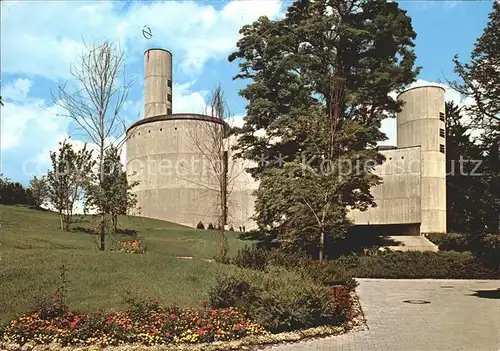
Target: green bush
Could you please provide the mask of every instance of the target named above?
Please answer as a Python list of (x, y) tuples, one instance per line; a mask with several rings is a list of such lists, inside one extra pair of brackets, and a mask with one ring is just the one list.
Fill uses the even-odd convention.
[(464, 234), (451, 233), (447, 234), (431, 234), (427, 235), (428, 239), (430, 240), (438, 246), (441, 251), (449, 251), (451, 250), (459, 252), (470, 251), (482, 262), (489, 267), (497, 269), (500, 269), (500, 234), (487, 234), (482, 237), (477, 237), (474, 239), (468, 237)]
[(238, 250), (236, 255), (231, 261), (231, 263), (241, 268), (247, 268), (252, 269), (263, 270), (267, 266), (268, 262), (268, 254), (266, 250), (259, 248), (255, 245), (249, 246), (245, 245), (245, 247)]
[(311, 261), (308, 263), (294, 268), (294, 270), (300, 273), (304, 276), (314, 280), (317, 284), (328, 285), (336, 284), (344, 285), (349, 289), (354, 289), (358, 284), (355, 279), (353, 279), (351, 268), (347, 265), (336, 261), (326, 261), (322, 263), (318, 261)]
[(481, 261), (490, 267), (500, 270), (500, 234), (489, 234), (483, 238), (481, 247), (477, 255)]
[(210, 222), (207, 228), (209, 230), (215, 230), (215, 228), (213, 224), (211, 223)]
[(456, 251), (458, 252), (471, 251), (472, 248), (465, 234), (453, 233), (443, 234), (437, 233), (435, 234), (429, 234), (426, 236), (428, 239), (439, 247), (439, 250), (446, 251)]
[(404, 279), (496, 279), (500, 277), (500, 272), (486, 267), (469, 252), (465, 252), (461, 253), (453, 251), (435, 252), (391, 252), (375, 256), (365, 256), (359, 257), (359, 263), (354, 267), (346, 267), (346, 270), (350, 272), (353, 276), (361, 278), (381, 278)]
[(209, 295), (209, 301), (213, 308), (225, 307), (231, 305), (245, 311), (251, 319), (271, 332), (280, 332), (326, 325), (340, 324), (348, 318), (350, 308), (343, 299), (341, 306), (335, 301), (331, 289), (317, 283), (312, 279), (296, 272), (276, 267), (270, 266), (263, 272), (252, 270), (238, 270), (231, 275), (219, 276)]
[(240, 268), (262, 270), (269, 266), (273, 266), (282, 267), (295, 272), (300, 275), (313, 280), (317, 283), (321, 284), (328, 285), (334, 282), (341, 282), (351, 288), (355, 287), (357, 283), (352, 278), (350, 274), (349, 268), (352, 268), (352, 264), (348, 265), (343, 263), (355, 256), (348, 256), (351, 258), (342, 258), (338, 261), (326, 261), (322, 263), (313, 260), (305, 254), (289, 252), (276, 249), (265, 249), (259, 248), (254, 245), (250, 247), (246, 246), (238, 251), (236, 255), (230, 262)]
[(205, 228), (204, 223), (203, 225), (202, 221), (198, 221), (200, 222), (198, 223), (196, 228), (199, 229), (200, 229), (204, 230)]
[(267, 252), (268, 263), (274, 265), (288, 268), (292, 268), (301, 267), (306, 265), (312, 261), (311, 257), (306, 254), (302, 252), (287, 251), (279, 249), (272, 249)]

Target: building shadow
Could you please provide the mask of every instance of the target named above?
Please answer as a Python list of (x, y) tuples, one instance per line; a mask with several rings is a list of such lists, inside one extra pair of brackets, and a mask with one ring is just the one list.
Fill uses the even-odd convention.
[[(116, 233), (112, 233), (120, 236), (131, 237), (136, 237), (137, 235), (137, 231), (133, 229), (117, 229)], [(71, 229), (72, 232), (82, 232), (86, 234), (92, 235), (96, 235), (97, 233), (95, 229), (86, 227), (78, 226), (76, 226), (72, 228)]]
[(478, 298), (495, 299), (500, 299), (500, 288), (496, 289), (484, 290), (475, 290), (473, 294), (469, 295), (471, 296), (480, 297)]

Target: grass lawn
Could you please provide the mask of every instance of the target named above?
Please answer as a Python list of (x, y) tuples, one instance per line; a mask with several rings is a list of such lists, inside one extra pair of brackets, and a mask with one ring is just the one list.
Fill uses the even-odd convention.
[[(158, 297), (162, 303), (190, 307), (200, 306), (201, 300), (205, 297), (217, 271), (230, 269), (232, 267), (204, 261), (203, 258), (213, 258), (217, 249), (215, 232), (194, 229), (166, 222), (144, 218), (123, 216), (119, 220), (120, 228), (137, 231), (137, 235), (146, 242), (147, 253), (143, 255), (121, 253), (107, 251), (113, 240), (125, 240), (128, 235), (114, 235), (107, 238), (107, 249), (104, 253), (97, 249), (97, 239), (86, 230), (92, 227), (91, 217), (81, 217), (74, 227), (79, 228), (71, 232), (64, 232), (59, 229), (59, 219), (57, 214), (47, 211), (34, 210), (21, 206), (0, 206), (0, 323), (5, 323), (34, 304), (37, 298), (46, 295), (52, 295), (61, 284), (60, 267), (64, 264), (67, 269), (66, 295), (71, 308), (87, 312), (123, 307), (123, 300), (128, 291), (143, 297)], [(227, 236), (230, 254), (234, 254), (238, 249), (251, 242), (238, 239), (238, 233), (229, 232)], [(192, 260), (180, 259), (175, 256), (193, 256)]]

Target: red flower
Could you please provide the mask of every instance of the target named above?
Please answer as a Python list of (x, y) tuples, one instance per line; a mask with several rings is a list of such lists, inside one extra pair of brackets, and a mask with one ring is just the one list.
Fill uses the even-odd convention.
[(170, 313), (170, 318), (173, 319), (177, 318), (176, 317), (176, 316), (173, 312), (171, 315)]
[(205, 330), (201, 329), (198, 330), (199, 335), (204, 335), (205, 334)]
[(153, 300), (154, 303), (158, 303), (159, 301), (159, 300), (156, 296)]
[(247, 325), (245, 321), (241, 321), (240, 324), (244, 327), (248, 326)]
[(207, 303), (207, 301), (208, 300), (204, 299), (202, 301), (202, 306), (205, 307), (206, 307)]
[(57, 289), (55, 295), (57, 296), (61, 296), (62, 295), (62, 291), (59, 289)]
[(196, 325), (200, 325), (201, 321), (202, 320), (198, 319), (196, 321)]
[(206, 326), (207, 330), (208, 329), (212, 328), (212, 324), (208, 323)]
[(220, 330), (217, 330), (218, 335), (219, 334), (222, 334), (222, 330), (218, 329)]
[(107, 318), (107, 322), (110, 323), (113, 321), (113, 316), (108, 316)]
[(165, 332), (165, 335), (167, 338), (170, 337), (170, 333), (169, 332)]
[(70, 325), (70, 328), (73, 329), (75, 328), (78, 322), (77, 321), (73, 321)]
[(211, 316), (214, 317), (215, 317), (217, 313), (215, 310), (211, 312)]

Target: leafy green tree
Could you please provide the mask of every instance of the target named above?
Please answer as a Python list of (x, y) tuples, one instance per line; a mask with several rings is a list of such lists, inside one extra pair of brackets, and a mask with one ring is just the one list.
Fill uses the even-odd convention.
[(452, 82), (452, 86), (456, 89), (463, 95), (473, 98), (474, 103), (466, 108), (467, 112), (473, 117), (475, 121), (482, 126), (495, 129), (499, 133), (498, 124), (500, 121), (500, 3), (494, 0), (493, 5), (493, 10), (489, 15), (489, 20), (482, 34), (477, 40), (471, 54), (469, 63), (461, 63), (457, 54), (454, 59), (455, 71), (460, 78), (462, 82)]
[(10, 180), (9, 178), (3, 177), (3, 174), (0, 174), (0, 204), (9, 205), (18, 205), (16, 204), (25, 205), (34, 205), (33, 198), (30, 188), (26, 189), (21, 183)]
[(482, 34), (476, 41), (468, 63), (461, 63), (456, 55), (454, 59), (455, 70), (461, 81), (457, 82), (451, 82), (451, 85), (465, 97), (472, 98), (473, 104), (464, 108), (472, 122), (471, 128), (480, 128), (484, 130), (479, 139), (482, 150), (482, 177), (488, 196), (486, 200), (491, 207), (484, 215), (489, 218), (484, 223), (486, 227), (485, 230), (491, 232), (498, 232), (500, 224), (500, 89), (500, 3), (496, 0), (493, 4), (493, 10), (489, 15), (489, 20)]
[(471, 137), (472, 128), (469, 123), (464, 122), (463, 112), (464, 108), (460, 108), (452, 102), (446, 102), (446, 109), (447, 175), (447, 223), (448, 231), (466, 234), (470, 243), (478, 243), (485, 234), (495, 232), (496, 228), (498, 211), (496, 207), (497, 200), (495, 193), (491, 188), (491, 180), (489, 171), (491, 167), (491, 162), (489, 154), (485, 152), (484, 145), (476, 138)]
[(248, 102), (244, 126), (239, 131), (238, 156), (252, 160), (261, 160), (259, 166), (248, 170), (261, 182), (257, 193), (256, 220), (261, 229), (271, 231), (299, 246), (307, 231), (318, 233), (309, 236), (314, 244), (320, 247), (326, 236), (344, 236), (348, 222), (346, 218), (347, 207), (365, 209), (375, 204), (369, 189), (380, 182), (380, 178), (372, 173), (375, 165), (383, 162), (383, 157), (375, 149), (377, 142), (387, 139), (380, 129), (382, 119), (399, 112), (400, 104), (388, 95), (391, 91), (403, 89), (416, 78), (419, 68), (414, 68), (415, 56), (413, 49), (415, 36), (410, 19), (394, 2), (390, 3), (383, 0), (328, 0), (315, 1), (297, 0), (288, 9), (285, 18), (275, 21), (263, 17), (239, 30), (242, 37), (237, 44), (238, 50), (229, 56), (230, 62), (239, 59), (240, 73), (234, 78), (253, 80), (240, 93)]
[(130, 191), (139, 183), (136, 182), (129, 184), (127, 180), (126, 173), (121, 162), (118, 148), (111, 146), (106, 150), (103, 162), (103, 178), (101, 179), (99, 174), (94, 176), (94, 178), (86, 184), (86, 197), (85, 204), (86, 210), (91, 209), (97, 210), (98, 214), (104, 214), (109, 217), (112, 225), (112, 230), (116, 233), (118, 224), (118, 215), (122, 214), (126, 214), (128, 210), (133, 208), (137, 205), (136, 195)]
[(49, 190), (49, 200), (58, 212), (60, 217), (60, 229), (68, 231), (71, 224), (75, 202), (79, 201), (82, 197), (83, 186), (87, 182), (87, 178), (96, 162), (92, 161), (92, 151), (87, 149), (86, 143), (81, 150), (75, 151), (70, 143), (65, 140), (60, 145), (58, 152), (50, 152), (50, 156), (52, 164), (52, 168), (47, 175), (47, 179)]
[(47, 176), (43, 176), (38, 179), (35, 175), (30, 181), (30, 188), (33, 199), (34, 205), (39, 208), (45, 204), (49, 198), (49, 187), (48, 183)]

